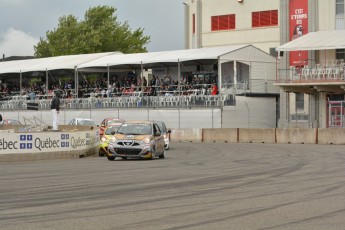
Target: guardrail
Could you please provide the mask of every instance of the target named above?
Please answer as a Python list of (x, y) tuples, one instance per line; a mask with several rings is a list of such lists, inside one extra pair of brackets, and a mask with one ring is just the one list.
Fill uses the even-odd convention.
[[(60, 106), (66, 109), (91, 109), (114, 108), (138, 108), (142, 107), (147, 108), (167, 108), (210, 107), (220, 107), (226, 105), (235, 105), (234, 95), (228, 94), (223, 94), (219, 95), (194, 95), (162, 96), (126, 96), (105, 98), (97, 97), (66, 99), (60, 99)], [(0, 106), (1, 110), (24, 110), (28, 109), (28, 104), (33, 102), (38, 103), (38, 110), (50, 110), (51, 99), (41, 99), (39, 100), (14, 100), (0, 101)]]

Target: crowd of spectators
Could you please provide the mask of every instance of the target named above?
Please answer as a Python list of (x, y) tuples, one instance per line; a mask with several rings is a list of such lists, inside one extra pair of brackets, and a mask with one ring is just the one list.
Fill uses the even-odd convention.
[(0, 98), (7, 98), (15, 95), (19, 95), (31, 100), (49, 97), (54, 91), (59, 90), (63, 98), (72, 98), (77, 96), (80, 98), (93, 96), (104, 97), (108, 97), (132, 95), (157, 96), (178, 94), (179, 95), (192, 94), (195, 90), (204, 91), (205, 95), (208, 92), (212, 92), (212, 94), (217, 94), (218, 88), (215, 92), (216, 81), (217, 79), (216, 75), (206, 80), (192, 75), (193, 74), (182, 74), (180, 83), (169, 75), (166, 75), (161, 77), (153, 75), (149, 81), (144, 77), (142, 78), (133, 76), (115, 78), (117, 79), (108, 84), (107, 79), (97, 80), (92, 83), (88, 82), (86, 79), (82, 80), (78, 86), (78, 95), (76, 95), (75, 88), (75, 84), (74, 80), (67, 81), (61, 84), (57, 83), (53, 84), (49, 84), (47, 92), (46, 87), (46, 82), (37, 82), (31, 85), (23, 82), (21, 93), (19, 83), (4, 83), (0, 84)]

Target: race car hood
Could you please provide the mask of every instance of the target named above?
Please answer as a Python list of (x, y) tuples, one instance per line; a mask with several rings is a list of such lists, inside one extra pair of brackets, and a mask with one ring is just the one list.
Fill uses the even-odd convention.
[(108, 135), (104, 134), (103, 137), (104, 137), (108, 140), (110, 140), (111, 139), (113, 135)]
[(140, 141), (146, 138), (150, 138), (152, 136), (148, 135), (133, 135), (119, 134), (115, 134), (115, 138), (118, 140), (135, 140)]

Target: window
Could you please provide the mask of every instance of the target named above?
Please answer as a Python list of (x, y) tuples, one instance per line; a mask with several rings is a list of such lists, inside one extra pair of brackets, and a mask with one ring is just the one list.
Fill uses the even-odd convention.
[(336, 0), (336, 7), (335, 5), (336, 14), (335, 18), (336, 28), (338, 30), (344, 30), (345, 28), (344, 11), (345, 10), (344, 5), (344, 0)]
[(278, 24), (278, 10), (273, 10), (269, 11), (264, 11), (256, 12), (252, 12), (252, 27), (262, 27), (273, 26), (277, 26)]
[(230, 15), (212, 16), (211, 19), (211, 31), (228, 30), (235, 29), (235, 14), (230, 14)]
[(341, 59), (345, 60), (345, 49), (337, 49), (336, 52), (336, 59)]
[(336, 14), (337, 16), (344, 15), (344, 0), (336, 0)]
[(297, 112), (302, 111), (303, 113), (304, 109), (304, 94), (302, 93), (296, 93), (296, 108)]

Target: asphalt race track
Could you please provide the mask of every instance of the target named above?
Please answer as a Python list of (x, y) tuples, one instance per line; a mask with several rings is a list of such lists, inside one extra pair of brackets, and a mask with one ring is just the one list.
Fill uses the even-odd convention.
[(107, 229), (169, 229), (173, 230), (184, 229), (236, 229), (263, 229), (302, 229), (323, 230), (345, 229), (345, 156), (344, 145), (304, 145), (201, 143), (172, 143), (166, 159), (146, 160), (126, 160), (118, 159), (112, 162), (100, 157), (93, 157), (78, 159), (7, 163), (0, 163), (0, 230), (17, 229), (33, 230), (42, 229)]

